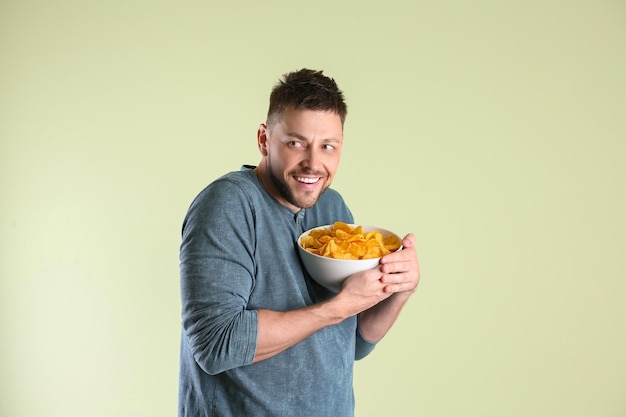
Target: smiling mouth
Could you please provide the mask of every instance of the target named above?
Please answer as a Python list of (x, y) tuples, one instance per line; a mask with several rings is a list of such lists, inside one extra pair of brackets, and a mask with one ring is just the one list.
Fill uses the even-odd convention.
[(304, 177), (296, 176), (294, 177), (296, 181), (307, 184), (314, 184), (320, 181), (321, 178), (319, 177)]

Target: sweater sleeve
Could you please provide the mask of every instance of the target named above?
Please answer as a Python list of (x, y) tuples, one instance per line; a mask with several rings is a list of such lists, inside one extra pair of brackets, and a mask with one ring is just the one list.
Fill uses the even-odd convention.
[(211, 375), (252, 363), (256, 347), (258, 321), (256, 311), (247, 309), (248, 300), (254, 284), (254, 220), (250, 202), (237, 184), (227, 181), (217, 181), (202, 191), (190, 206), (183, 225), (180, 253), (180, 279), (183, 331), (195, 360), (204, 371)]
[(370, 354), (375, 348), (377, 344), (370, 342), (363, 338), (357, 326), (356, 334), (355, 355), (355, 360), (360, 360), (364, 358)]

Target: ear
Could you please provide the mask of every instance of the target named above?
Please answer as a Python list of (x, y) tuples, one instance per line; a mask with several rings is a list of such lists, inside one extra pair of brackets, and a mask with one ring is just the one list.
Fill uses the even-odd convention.
[(267, 156), (268, 154), (267, 148), (268, 144), (268, 136), (269, 132), (266, 124), (261, 123), (259, 126), (257, 133), (257, 144), (260, 152), (262, 156)]

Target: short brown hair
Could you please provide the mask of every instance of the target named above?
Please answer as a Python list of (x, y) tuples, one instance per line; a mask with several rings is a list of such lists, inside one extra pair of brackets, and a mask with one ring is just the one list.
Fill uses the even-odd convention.
[(344, 100), (343, 93), (332, 78), (325, 76), (321, 70), (312, 70), (307, 68), (285, 74), (282, 79), (272, 89), (267, 117), (267, 125), (273, 124), (282, 113), (287, 108), (331, 111), (339, 115), (343, 126), (347, 113), (347, 106)]

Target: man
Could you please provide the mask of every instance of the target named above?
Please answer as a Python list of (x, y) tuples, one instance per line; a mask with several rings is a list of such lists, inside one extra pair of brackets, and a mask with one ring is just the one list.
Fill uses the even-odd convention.
[(248, 166), (219, 178), (202, 191), (191, 204), (183, 225), (180, 259), (181, 263), (182, 331), (179, 396), (179, 416), (226, 416), (335, 417), (354, 416), (354, 401), (352, 381), (353, 362), (368, 355), (389, 329), (420, 280), (414, 236), (410, 234), (403, 239), (403, 249), (383, 257), (380, 267), (348, 277), (338, 295), (331, 293), (312, 281), (304, 271), (297, 253), (297, 237), (310, 228), (339, 221), (354, 223), (353, 216), (340, 195), (330, 187), (339, 163), (343, 141), (343, 127), (347, 109), (342, 93), (334, 81), (319, 71), (304, 69), (287, 75), (272, 91), (266, 123), (259, 126), (257, 138), (261, 159), (257, 167)]

